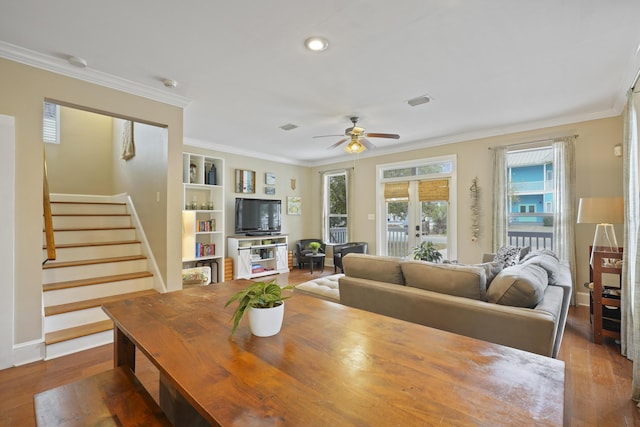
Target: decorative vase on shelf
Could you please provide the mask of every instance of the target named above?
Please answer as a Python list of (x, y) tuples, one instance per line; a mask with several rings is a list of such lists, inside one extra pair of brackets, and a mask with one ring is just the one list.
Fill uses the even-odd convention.
[(217, 185), (216, 170), (214, 163), (213, 165), (212, 163), (210, 171), (208, 173), (208, 184), (211, 185)]

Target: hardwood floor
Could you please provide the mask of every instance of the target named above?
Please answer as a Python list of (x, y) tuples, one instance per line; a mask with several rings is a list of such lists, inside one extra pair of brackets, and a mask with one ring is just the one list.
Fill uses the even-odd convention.
[[(630, 397), (631, 387), (632, 363), (620, 355), (620, 347), (612, 339), (605, 339), (603, 346), (592, 343), (588, 307), (571, 307), (559, 358), (566, 362), (565, 379), (565, 426), (640, 426), (640, 411)], [(33, 407), (33, 394), (112, 368), (113, 345), (107, 345), (45, 362), (37, 362), (0, 371), (0, 426), (35, 426)], [(158, 400), (158, 372), (143, 355), (138, 354), (136, 374), (154, 398)], [(327, 267), (323, 273), (315, 272), (312, 276), (308, 270), (295, 269), (289, 274), (267, 277), (262, 280), (275, 278), (279, 284), (298, 284), (316, 277), (333, 274), (333, 268)]]

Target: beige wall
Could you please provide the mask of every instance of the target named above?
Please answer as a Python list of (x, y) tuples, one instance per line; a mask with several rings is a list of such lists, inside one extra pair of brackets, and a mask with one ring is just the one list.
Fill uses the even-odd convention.
[(112, 124), (111, 117), (67, 107), (60, 107), (60, 144), (45, 144), (47, 160), (47, 168), (50, 192), (55, 193), (113, 195)]
[[(113, 172), (113, 184), (114, 194), (125, 193), (129, 194), (142, 224), (160, 271), (166, 271), (167, 265), (167, 248), (165, 236), (154, 231), (161, 230), (166, 226), (166, 215), (167, 209), (166, 198), (167, 188), (166, 173), (168, 160), (167, 155), (167, 128), (140, 123), (134, 123), (134, 141), (136, 153), (134, 157), (126, 161), (120, 158), (122, 149), (121, 142), (124, 120), (118, 119), (113, 119), (113, 142), (112, 146)], [(174, 281), (165, 282), (169, 290), (175, 290), (181, 287), (181, 282)]]
[[(89, 110), (116, 116), (132, 118), (138, 121), (168, 126), (167, 169), (157, 177), (166, 185), (166, 195), (162, 196), (160, 206), (156, 211), (162, 225), (154, 229), (156, 246), (166, 248), (165, 267), (161, 270), (166, 283), (179, 283), (180, 277), (181, 172), (182, 130), (183, 109), (63, 76), (0, 58), (0, 94), (0, 114), (16, 117), (16, 150), (15, 154), (16, 176), (16, 193), (20, 202), (16, 203), (15, 252), (15, 325), (14, 344), (37, 342), (42, 339), (41, 273), (42, 243), (42, 165), (43, 158), (42, 125), (42, 105), (45, 98), (69, 105), (77, 105)], [(162, 250), (153, 247), (154, 253)]]

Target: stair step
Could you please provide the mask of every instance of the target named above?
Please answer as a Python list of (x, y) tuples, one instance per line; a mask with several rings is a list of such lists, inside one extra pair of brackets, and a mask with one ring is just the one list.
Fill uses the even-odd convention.
[[(126, 230), (135, 229), (135, 226), (121, 226), (117, 227), (95, 227), (73, 228), (54, 228), (54, 233), (59, 232), (66, 232), (89, 231), (97, 231)], [(43, 232), (45, 231), (43, 228)]]
[(110, 320), (105, 320), (99, 322), (78, 326), (45, 334), (45, 344), (48, 345), (70, 340), (81, 337), (99, 333), (113, 329), (113, 322)]
[(110, 214), (127, 213), (127, 207), (126, 203), (118, 202), (76, 202), (52, 201), (51, 204), (52, 214), (56, 215), (63, 214), (82, 214), (80, 213), (94, 214), (98, 213), (105, 214)]
[(119, 262), (141, 260), (146, 259), (146, 256), (142, 255), (130, 255), (132, 256), (117, 257), (94, 259), (63, 262), (53, 262), (45, 264), (42, 268), (45, 270), (55, 268), (59, 268), (81, 266)]
[(104, 304), (111, 302), (148, 295), (157, 294), (158, 292), (153, 289), (115, 295), (70, 303), (47, 307), (45, 307), (45, 316), (52, 316), (79, 310), (84, 310), (89, 308), (98, 307)]
[(122, 274), (84, 279), (60, 282), (45, 284), (43, 286), (43, 290), (44, 292), (77, 287), (101, 284), (106, 283), (149, 277), (153, 276), (153, 274), (147, 271), (141, 271), (139, 272)]
[(101, 205), (126, 205), (126, 203), (122, 202), (116, 202), (94, 201), (55, 201), (53, 200), (49, 203), (53, 204), (68, 205), (86, 205), (90, 204)]
[[(55, 244), (56, 249), (76, 248), (83, 247), (103, 246), (120, 245), (135, 244), (139, 244), (142, 242), (139, 240), (123, 240), (119, 241), (97, 242), (67, 243), (69, 244)], [(43, 244), (43, 250), (48, 248)]]

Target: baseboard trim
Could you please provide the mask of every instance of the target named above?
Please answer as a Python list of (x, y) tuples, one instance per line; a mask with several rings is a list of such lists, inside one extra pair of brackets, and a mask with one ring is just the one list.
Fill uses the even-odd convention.
[(22, 343), (13, 346), (13, 366), (19, 366), (34, 362), (43, 360), (45, 355), (45, 345), (43, 340), (36, 340), (28, 342)]

